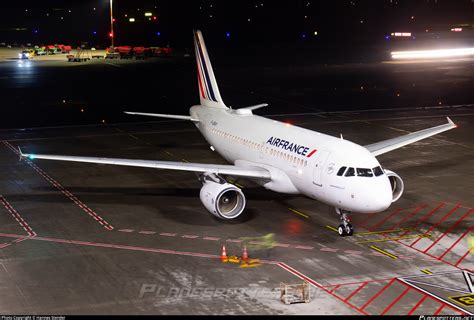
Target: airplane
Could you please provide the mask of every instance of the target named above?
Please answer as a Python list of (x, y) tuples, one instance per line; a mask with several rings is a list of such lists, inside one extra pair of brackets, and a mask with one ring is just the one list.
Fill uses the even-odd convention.
[(23, 158), (56, 160), (187, 171), (199, 173), (199, 179), (202, 183), (200, 199), (206, 209), (213, 215), (221, 219), (235, 219), (241, 215), (246, 205), (245, 195), (240, 188), (226, 180), (224, 176), (242, 177), (253, 181), (267, 189), (280, 193), (291, 194), (300, 194), (334, 207), (342, 222), (337, 229), (340, 236), (352, 236), (354, 229), (349, 220), (349, 213), (377, 213), (385, 210), (402, 196), (404, 189), (404, 183), (401, 177), (393, 171), (383, 168), (376, 157), (458, 126), (447, 116), (447, 123), (394, 138), (363, 146), (339, 137), (332, 136), (256, 115), (253, 111), (268, 105), (261, 104), (235, 109), (226, 106), (221, 96), (202, 34), (198, 29), (194, 34), (194, 39), (200, 104), (191, 107), (188, 115), (177, 115), (136, 112), (125, 112), (126, 114), (186, 120), (192, 122), (210, 145), (211, 150), (216, 151), (231, 164), (227, 165), (200, 163), (188, 163), (169, 161), (74, 156), (35, 154), (19, 152)]

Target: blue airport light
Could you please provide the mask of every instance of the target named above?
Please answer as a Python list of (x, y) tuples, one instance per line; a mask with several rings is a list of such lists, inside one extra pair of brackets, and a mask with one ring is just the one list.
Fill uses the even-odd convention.
[(38, 34), (39, 30), (38, 32), (38, 29), (34, 29), (33, 32), (33, 33)]
[(156, 32), (156, 34), (159, 38), (161, 34), (161, 32)]
[(302, 38), (306, 38), (307, 37), (306, 33), (303, 33), (302, 36)]
[(94, 36), (98, 33), (95, 31), (92, 32)]
[(226, 34), (226, 38), (230, 38), (230, 32), (227, 32)]

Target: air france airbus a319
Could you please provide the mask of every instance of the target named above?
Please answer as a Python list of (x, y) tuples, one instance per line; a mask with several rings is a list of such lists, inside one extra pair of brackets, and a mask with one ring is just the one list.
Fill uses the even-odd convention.
[(216, 217), (223, 219), (233, 219), (242, 214), (246, 205), (245, 197), (241, 189), (227, 182), (222, 176), (236, 176), (251, 179), (265, 188), (280, 193), (301, 194), (335, 207), (342, 221), (338, 228), (340, 236), (353, 235), (353, 228), (349, 221), (348, 214), (352, 212), (365, 213), (374, 213), (383, 211), (400, 198), (404, 189), (404, 184), (399, 175), (382, 167), (375, 156), (377, 156), (456, 127), (454, 123), (447, 117), (447, 123), (391, 139), (364, 146), (339, 138), (258, 116), (253, 114), (254, 110), (267, 105), (261, 104), (238, 109), (228, 108), (222, 100), (203, 38), (200, 31), (194, 31), (194, 38), (200, 100), (200, 104), (190, 107), (189, 116), (131, 112), (125, 113), (146, 116), (187, 120), (192, 121), (210, 145), (212, 150), (216, 151), (232, 165), (227, 165), (147, 160), (32, 154), (21, 154), (30, 159), (43, 159), (69, 161), (188, 171), (200, 173), (202, 185), (200, 199), (207, 210)]

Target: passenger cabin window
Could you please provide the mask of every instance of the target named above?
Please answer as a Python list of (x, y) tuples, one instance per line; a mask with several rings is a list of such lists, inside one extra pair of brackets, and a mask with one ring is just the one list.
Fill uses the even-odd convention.
[(372, 170), (370, 169), (362, 168), (358, 168), (356, 169), (357, 171), (357, 176), (366, 177), (372, 177), (373, 175)]
[(372, 169), (374, 173), (375, 176), (379, 176), (383, 174), (384, 173), (381, 167), (379, 166), (376, 167)]
[(355, 175), (355, 171), (354, 168), (350, 167), (351, 168), (348, 168), (344, 176), (346, 177), (353, 176)]
[(341, 167), (337, 173), (337, 176), (341, 176), (343, 175), (345, 170), (346, 170), (347, 167), (343, 166), (345, 167)]

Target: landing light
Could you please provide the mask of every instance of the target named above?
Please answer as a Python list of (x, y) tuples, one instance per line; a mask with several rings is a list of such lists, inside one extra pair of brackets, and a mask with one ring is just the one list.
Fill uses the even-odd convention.
[(431, 50), (409, 51), (403, 51), (391, 52), (392, 59), (405, 59), (428, 58), (439, 58), (454, 57), (458, 57), (474, 55), (474, 48), (459, 48), (455, 49), (445, 49)]

